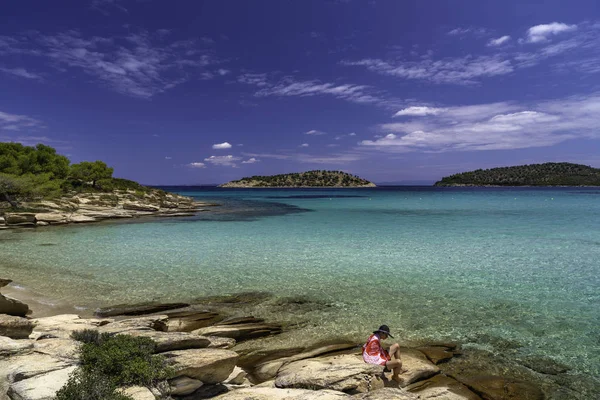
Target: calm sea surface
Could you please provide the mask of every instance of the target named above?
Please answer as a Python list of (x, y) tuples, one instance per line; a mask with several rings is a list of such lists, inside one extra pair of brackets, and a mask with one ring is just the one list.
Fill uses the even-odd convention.
[(185, 219), (151, 219), (144, 223), (105, 223), (94, 225), (45, 228), (32, 231), (0, 231), (0, 276), (9, 277), (25, 287), (84, 307), (151, 300), (183, 300), (200, 296), (248, 291), (267, 291), (279, 296), (307, 296), (333, 305), (308, 315), (313, 321), (301, 334), (313, 338), (342, 334), (362, 339), (375, 327), (386, 322), (403, 342), (420, 338), (456, 340), (471, 346), (501, 351), (509, 347), (516, 356), (543, 355), (571, 366), (577, 372), (600, 377), (600, 190), (587, 188), (532, 189), (480, 189), (397, 187), (391, 188), (330, 190), (240, 190), (208, 188), (170, 188), (179, 193), (224, 204), (212, 212)]

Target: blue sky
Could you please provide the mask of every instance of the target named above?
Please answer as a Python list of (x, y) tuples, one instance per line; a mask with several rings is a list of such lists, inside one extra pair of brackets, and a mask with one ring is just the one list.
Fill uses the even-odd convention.
[(569, 161), (600, 167), (600, 5), (593, 0), (563, 1), (443, 1), (275, 0), (265, 1), (67, 0), (43, 1), (4, 1), (0, 18), (0, 140), (51, 144), (74, 162), (102, 159), (115, 168), (115, 175), (150, 184), (200, 184), (219, 183), (246, 176), (320, 169), (344, 170), (377, 182), (432, 182), (448, 174), (479, 168), (551, 161)]

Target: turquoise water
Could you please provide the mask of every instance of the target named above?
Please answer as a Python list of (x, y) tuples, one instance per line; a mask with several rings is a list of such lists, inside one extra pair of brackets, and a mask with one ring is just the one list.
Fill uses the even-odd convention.
[(221, 202), (225, 205), (193, 218), (164, 220), (152, 219), (145, 223), (111, 223), (83, 226), (53, 227), (28, 231), (0, 231), (0, 273), (33, 290), (83, 306), (151, 300), (179, 300), (208, 295), (255, 290), (271, 292), (279, 296), (307, 296), (333, 305), (308, 315), (312, 322), (297, 333), (305, 337), (351, 336), (361, 339), (378, 325), (388, 323), (401, 342), (423, 338), (456, 340), (470, 345), (520, 356), (544, 355), (571, 366), (573, 371), (600, 377), (600, 190), (586, 188), (568, 189), (479, 189), (389, 188), (346, 190), (222, 190), (214, 189), (178, 189), (183, 194)]

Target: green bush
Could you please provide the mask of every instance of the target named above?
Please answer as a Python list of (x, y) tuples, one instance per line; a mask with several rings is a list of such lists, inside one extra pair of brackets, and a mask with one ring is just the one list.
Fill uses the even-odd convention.
[(91, 343), (99, 345), (101, 341), (106, 339), (111, 336), (105, 333), (101, 335), (98, 330), (92, 329), (83, 329), (85, 330), (73, 331), (71, 334), (71, 338), (78, 341), (85, 343)]
[(81, 370), (76, 370), (69, 378), (68, 383), (58, 391), (55, 398), (57, 400), (132, 400), (131, 397), (116, 392), (117, 386), (107, 377), (98, 373), (86, 373)]

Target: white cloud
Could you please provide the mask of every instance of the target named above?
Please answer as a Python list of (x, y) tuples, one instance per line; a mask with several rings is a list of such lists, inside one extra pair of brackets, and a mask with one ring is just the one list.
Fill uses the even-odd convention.
[(302, 144), (298, 147), (303, 147), (304, 148), (309, 147), (309, 144), (308, 143), (304, 143)]
[(401, 110), (394, 114), (394, 117), (403, 116), (418, 116), (435, 115), (446, 110), (442, 108), (438, 108), (423, 106), (413, 106)]
[(384, 151), (397, 152), (419, 151), (433, 152), (491, 150), (503, 150), (550, 146), (572, 139), (589, 139), (600, 138), (597, 128), (600, 124), (600, 93), (587, 96), (581, 96), (543, 102), (526, 106), (514, 103), (505, 102), (455, 107), (448, 107), (446, 112), (436, 115), (427, 116), (417, 122), (381, 124), (380, 129), (388, 132), (385, 136), (360, 142), (360, 146)]
[(233, 146), (231, 144), (227, 142), (222, 142), (224, 143), (214, 144), (213, 143), (212, 148), (215, 149), (229, 149)]
[(353, 133), (349, 133), (348, 136), (356, 136), (356, 133), (352, 132)]
[(242, 159), (240, 158), (242, 157), (236, 157), (232, 155), (229, 155), (225, 156), (211, 156), (207, 158), (204, 159), (204, 161), (218, 166), (224, 166), (237, 167), (236, 162)]
[(23, 78), (37, 80), (43, 80), (43, 79), (40, 75), (30, 72), (23, 68), (0, 68), (0, 71), (11, 75)]
[(225, 69), (218, 69), (217, 72), (219, 75), (224, 76), (230, 73), (232, 71)]
[(173, 157), (167, 156), (165, 156), (165, 160), (171, 160), (172, 158)]
[(534, 26), (528, 29), (526, 41), (530, 43), (546, 42), (551, 36), (566, 32), (573, 31), (577, 29), (577, 25), (569, 25), (562, 23), (555, 22), (548, 24), (543, 24)]
[[(95, 79), (104, 85), (120, 93), (139, 98), (148, 98), (172, 88), (196, 76), (202, 76), (204, 68), (219, 63), (209, 52), (200, 50), (196, 40), (184, 40), (167, 42), (163, 33), (142, 31), (124, 36), (104, 37), (92, 36), (88, 38), (75, 29), (58, 34), (47, 36), (32, 33), (28, 35), (12, 37), (0, 36), (0, 55), (24, 55), (41, 58), (50, 66), (61, 72), (68, 72), (78, 70)], [(15, 69), (22, 75), (32, 74)]]
[(507, 35), (494, 39), (490, 39), (487, 45), (487, 46), (492, 47), (496, 47), (506, 43), (509, 41), (510, 41), (511, 37)]
[[(204, 168), (206, 167), (205, 163), (199, 162), (194, 162), (187, 164), (188, 167), (193, 168)], [(171, 159), (169, 158), (168, 158), (166, 159)]]
[(251, 164), (256, 163), (261, 161), (253, 157), (245, 161), (242, 161), (242, 164)]
[(12, 114), (0, 111), (0, 130), (9, 131), (20, 131), (26, 129), (36, 129), (44, 127), (41, 121), (27, 116), (23, 115)]
[(315, 130), (311, 130), (304, 133), (307, 135), (325, 135), (326, 133), (321, 131)]
[(460, 36), (469, 34), (473, 34), (477, 36), (485, 35), (488, 31), (484, 28), (480, 28), (470, 27), (468, 28), (456, 28), (451, 30), (447, 32), (448, 35), (455, 36)]

